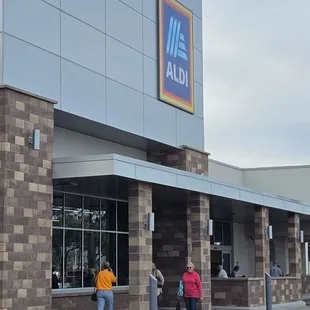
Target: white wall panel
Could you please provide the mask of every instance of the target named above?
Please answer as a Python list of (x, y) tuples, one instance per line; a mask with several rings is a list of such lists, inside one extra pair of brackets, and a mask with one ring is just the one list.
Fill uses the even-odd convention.
[(56, 8), (60, 8), (60, 6), (61, 0), (41, 0), (47, 3), (56, 7)]
[(194, 145), (198, 148), (203, 150), (204, 142), (204, 124), (203, 119), (197, 117), (191, 114), (185, 112), (181, 110), (177, 109), (177, 145), (187, 145), (189, 146)]
[(4, 31), (3, 30), (3, 7), (4, 3), (3, 1), (5, 0), (0, 0), (0, 32)]
[(4, 46), (3, 50), (4, 54), (3, 83), (40, 95), (59, 102), (60, 98), (60, 59), (59, 57), (25, 42), (5, 34), (3, 42)]
[[(142, 13), (143, 1), (144, 0), (119, 0), (122, 2), (127, 5), (136, 10), (140, 13)], [(112, 0), (114, 1), (116, 0)]]
[(107, 12), (106, 18), (107, 18), (106, 26), (106, 30), (107, 34), (129, 46), (141, 52), (142, 52), (142, 33), (143, 29), (142, 20), (142, 15), (134, 10), (130, 7), (122, 2), (118, 0), (106, 0), (107, 4), (106, 8)]
[(142, 160), (146, 160), (146, 154), (145, 152), (128, 147), (124, 146), (104, 140), (92, 137), (57, 127), (55, 127), (54, 132), (54, 158), (71, 157), (81, 156), (88, 155), (111, 154), (116, 154), (126, 156), (133, 158)]
[(197, 17), (202, 18), (202, 1), (184, 0), (179, 0), (179, 2), (185, 6), (193, 12)]
[(105, 32), (106, 20), (105, 21), (106, 13), (106, 0), (61, 0), (61, 10), (71, 15), (95, 28)]
[(105, 34), (95, 29), (64, 13), (62, 13), (61, 18), (62, 25), (61, 36), (61, 56), (64, 58), (74, 62), (103, 75), (105, 75)]
[(150, 57), (155, 60), (157, 59), (157, 24), (152, 21), (144, 17), (143, 20), (143, 53), (149, 57)]
[(212, 179), (221, 180), (221, 181), (240, 186), (244, 185), (243, 184), (243, 170), (223, 163), (212, 160), (209, 160), (209, 175)]
[(127, 46), (113, 39), (114, 38), (107, 37), (106, 44), (106, 63), (107, 61), (106, 70), (106, 76), (125, 85), (133, 88), (141, 92), (143, 91), (143, 55)]
[(194, 105), (195, 103), (194, 115), (199, 117), (202, 118), (204, 117), (204, 105), (203, 90), (203, 86), (200, 84), (195, 82), (194, 85)]
[[(255, 268), (254, 245), (254, 240), (252, 240), (253, 237), (246, 233), (245, 224), (241, 223), (233, 223), (233, 253), (234, 251), (233, 260), (234, 258), (233, 265), (239, 262), (240, 269), (239, 276), (245, 275), (247, 277), (255, 277)], [(253, 231), (254, 233), (254, 226)]]
[(155, 22), (156, 22), (157, 18), (157, 7), (158, 1), (156, 0), (143, 0), (143, 15), (148, 18)]
[(174, 145), (176, 144), (176, 138), (177, 134), (176, 129), (176, 112), (173, 107), (168, 105), (148, 96), (144, 96), (144, 135), (152, 139), (166, 143)]
[(201, 52), (196, 49), (194, 49), (194, 81), (202, 85), (203, 85), (203, 57), (202, 52)]
[(9, 34), (30, 43), (40, 47), (58, 55), (60, 54), (60, 12), (54, 7), (40, 0), (33, 0), (29, 1), (19, 0), (4, 0), (4, 31)]
[[(158, 94), (157, 73), (157, 65), (156, 61), (146, 56), (144, 56), (143, 61), (144, 61), (143, 66), (144, 74), (143, 78), (144, 78), (143, 82), (145, 83), (143, 85), (144, 89), (144, 93), (155, 98), (157, 98)], [(156, 79), (154, 79), (154, 76), (156, 76)]]
[(77, 65), (74, 63), (62, 60), (62, 70), (61, 85), (62, 89), (61, 96), (61, 109), (68, 112), (74, 110), (75, 114), (98, 122), (106, 123), (106, 78), (96, 73)]
[(143, 135), (143, 125), (144, 121), (143, 116), (143, 94), (140, 92), (116, 82), (108, 79), (107, 82), (107, 123), (108, 125), (141, 135)]
[(193, 26), (195, 30), (193, 33), (193, 38), (194, 48), (202, 52), (203, 50), (203, 44), (202, 33), (203, 35), (202, 26), (202, 20), (196, 16), (194, 14), (193, 19)]

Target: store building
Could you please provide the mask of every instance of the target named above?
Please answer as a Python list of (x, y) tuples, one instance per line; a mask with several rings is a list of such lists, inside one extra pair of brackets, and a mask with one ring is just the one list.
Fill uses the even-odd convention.
[[(118, 279), (115, 289), (116, 310), (148, 310), (148, 280), (153, 260), (165, 276), (164, 294), (159, 299), (162, 308), (174, 307), (177, 284), (188, 260), (192, 260), (202, 278), (205, 296), (200, 308), (241, 306), (251, 308), (264, 304), (263, 275), (269, 270), (271, 261), (277, 260), (287, 276), (273, 279), (274, 303), (301, 303), (302, 295), (309, 292), (307, 243), (309, 236), (310, 198), (306, 187), (297, 187), (299, 174), (284, 171), (280, 176), (271, 169), (263, 171), (243, 170), (210, 160), (204, 149), (202, 30), (202, 0), (31, 0), (1, 0), (0, 29), (1, 138), (0, 145), (1, 175), (1, 256), (1, 308), (34, 310), (93, 309), (94, 305), (90, 298), (93, 275), (105, 260), (110, 261)], [(228, 272), (238, 262), (245, 277), (220, 281), (213, 277), (217, 264), (222, 263)], [(147, 218), (155, 214), (155, 230), (150, 229)], [(51, 288), (52, 273), (58, 277), (58, 288)], [(303, 167), (303, 185), (307, 183), (307, 167)], [(210, 218), (214, 223), (213, 235), (209, 235)], [(272, 224), (273, 238), (266, 233)], [(303, 244), (300, 237), (302, 230), (305, 234)]]

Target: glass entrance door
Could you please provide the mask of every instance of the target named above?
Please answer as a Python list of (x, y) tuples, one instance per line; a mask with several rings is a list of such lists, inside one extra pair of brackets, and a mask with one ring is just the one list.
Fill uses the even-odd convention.
[(227, 273), (228, 277), (231, 273), (231, 252), (229, 252), (223, 251), (222, 254), (222, 264), (224, 269)]

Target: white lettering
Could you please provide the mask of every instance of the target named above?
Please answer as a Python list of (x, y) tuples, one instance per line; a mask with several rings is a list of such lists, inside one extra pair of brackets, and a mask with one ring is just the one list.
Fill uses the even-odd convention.
[(184, 69), (180, 68), (179, 69), (179, 83), (183, 85), (185, 85), (185, 73)]
[(173, 80), (178, 83), (181, 84), (179, 81), (178, 77), (177, 76), (177, 69), (175, 63), (173, 66), (173, 70), (174, 76)]
[(173, 71), (171, 62), (168, 62), (166, 72), (166, 77), (172, 79), (173, 81)]
[(186, 86), (188, 89), (188, 71), (185, 72), (186, 80)]
[(176, 64), (172, 64), (170, 61), (168, 61), (166, 71), (166, 77), (181, 85), (183, 85), (188, 88), (189, 87), (188, 82), (188, 71), (183, 69), (184, 68), (179, 67), (178, 68)]

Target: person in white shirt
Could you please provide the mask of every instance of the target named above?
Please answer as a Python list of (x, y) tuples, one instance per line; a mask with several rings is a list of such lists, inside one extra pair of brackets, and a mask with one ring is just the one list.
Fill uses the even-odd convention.
[(222, 265), (220, 265), (217, 267), (218, 273), (217, 277), (222, 278), (228, 278), (227, 272), (224, 270)]

